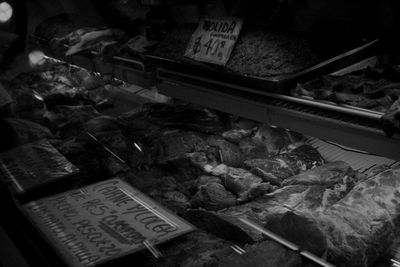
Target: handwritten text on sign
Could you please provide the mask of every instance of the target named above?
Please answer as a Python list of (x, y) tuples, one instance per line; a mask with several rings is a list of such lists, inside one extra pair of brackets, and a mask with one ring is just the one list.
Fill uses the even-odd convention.
[(156, 244), (193, 230), (193, 227), (161, 207), (138, 191), (119, 179), (113, 179), (75, 190), (31, 202), (25, 205), (25, 209), (38, 227), (52, 243), (70, 266), (89, 266), (131, 253), (144, 248), (144, 241)]
[(205, 18), (201, 20), (194, 34), (193, 34), (186, 50), (185, 56), (197, 60), (221, 65), (225, 65), (229, 59), (231, 53), (237, 40), (243, 23), (241, 19), (234, 18), (216, 19)]

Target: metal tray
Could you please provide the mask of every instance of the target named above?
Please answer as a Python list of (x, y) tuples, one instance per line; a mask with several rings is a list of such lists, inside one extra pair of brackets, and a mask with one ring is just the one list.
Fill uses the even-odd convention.
[[(361, 117), (371, 119), (378, 121), (385, 114), (382, 112), (372, 110), (349, 105), (343, 104), (339, 104), (331, 101), (314, 99), (314, 98), (306, 96), (300, 96), (294, 97), (288, 96), (289, 98), (293, 98), (295, 102), (303, 103), (311, 106), (325, 109), (330, 110), (334, 110), (342, 113), (355, 115)], [(368, 58), (331, 73), (331, 75), (341, 76), (348, 74), (352, 72), (366, 68), (369, 66), (376, 66), (380, 61), (377, 56), (373, 56)]]
[(324, 61), (301, 71), (293, 74), (278, 76), (267, 77), (245, 76), (225, 71), (222, 67), (217, 67), (204, 64), (193, 64), (163, 57), (151, 55), (146, 55), (146, 57), (153, 65), (160, 66), (165, 69), (184, 74), (198, 77), (200, 79), (205, 79), (209, 82), (214, 81), (219, 84), (223, 83), (227, 87), (232, 87), (232, 85), (254, 89), (261, 91), (266, 91), (278, 93), (284, 93), (292, 86), (299, 82), (306, 81), (319, 75), (329, 73), (347, 66), (353, 63), (361, 60), (371, 55), (376, 47), (379, 41), (376, 39), (349, 51)]
[(88, 51), (67, 57), (64, 53), (68, 46), (64, 44), (64, 48), (55, 51), (51, 49), (48, 40), (32, 35), (31, 40), (33, 47), (40, 49), (47, 55), (82, 67), (92, 71), (102, 73), (112, 73), (119, 79), (124, 81), (142, 86), (146, 88), (150, 88), (156, 84), (155, 75), (155, 70), (154, 66), (150, 65), (145, 58), (137, 58), (117, 56), (113, 56), (104, 60), (102, 59), (100, 54), (96, 51)]

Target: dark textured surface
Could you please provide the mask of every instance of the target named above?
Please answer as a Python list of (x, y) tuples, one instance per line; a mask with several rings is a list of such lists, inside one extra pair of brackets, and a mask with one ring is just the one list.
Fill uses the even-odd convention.
[[(297, 72), (310, 66), (316, 63), (316, 56), (315, 56), (306, 40), (292, 33), (281, 33), (265, 29), (259, 29), (255, 30), (243, 29), (243, 30), (233, 50), (230, 58), (224, 70), (243, 75), (248, 75), (258, 77), (264, 77), (277, 76)], [(176, 29), (167, 35), (166, 39), (160, 43), (159, 47), (155, 50), (155, 55), (200, 65), (209, 68), (215, 68), (209, 65), (198, 63), (184, 57), (187, 45), (195, 29), (195, 25), (186, 25)]]

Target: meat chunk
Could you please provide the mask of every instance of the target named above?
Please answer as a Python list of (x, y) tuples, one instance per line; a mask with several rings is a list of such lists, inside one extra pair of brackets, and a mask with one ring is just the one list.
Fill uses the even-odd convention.
[(325, 163), (319, 152), (311, 146), (307, 145), (303, 145), (288, 153), (268, 158), (246, 160), (244, 163), (245, 167), (249, 169), (253, 173), (263, 178), (263, 180), (279, 186), (286, 179), (303, 171)]
[[(335, 180), (336, 184), (328, 184), (323, 185), (319, 184), (313, 185), (289, 185), (281, 188), (247, 203), (231, 207), (217, 213), (228, 221), (244, 230), (255, 242), (263, 239), (262, 235), (242, 223), (237, 219), (242, 217), (250, 219), (261, 225), (266, 225), (268, 221), (277, 216), (282, 216), (287, 212), (294, 212), (312, 220), (315, 212), (323, 210), (331, 206), (339, 201), (348, 194), (354, 185), (354, 177), (348, 177), (342, 173), (341, 180), (338, 176)], [(317, 175), (325, 175), (329, 176), (328, 172), (315, 174)]]
[(225, 189), (223, 185), (219, 183), (211, 182), (200, 186), (198, 191), (191, 200), (193, 207), (202, 207), (208, 210), (219, 210), (236, 205), (237, 201), (235, 195)]
[(355, 177), (355, 172), (348, 163), (340, 161), (336, 161), (338, 162), (333, 162), (322, 165), (293, 176), (286, 179), (282, 182), (282, 186), (291, 185), (322, 185), (328, 187), (338, 183), (345, 177)]
[(48, 112), (46, 115), (47, 123), (50, 127), (57, 135), (63, 139), (70, 137), (76, 136), (80, 134), (84, 128), (86, 122), (99, 116), (101, 114), (91, 106), (60, 106), (55, 107), (54, 111)]
[(399, 220), (398, 205), (400, 202), (400, 169), (389, 169), (358, 183), (343, 199), (326, 209), (317, 213), (315, 219), (328, 241), (328, 259), (340, 266), (369, 266), (392, 245), (395, 237), (397, 228), (395, 222)]
[(254, 129), (232, 129), (223, 133), (222, 132), (222, 137), (229, 141), (230, 142), (237, 144), (239, 144), (240, 141), (246, 137), (248, 137), (252, 135), (254, 131)]
[(232, 167), (239, 167), (243, 164), (243, 159), (242, 155), (238, 146), (225, 140), (224, 139), (217, 136), (212, 136), (207, 139), (208, 144), (211, 148), (215, 148), (217, 150), (213, 153), (218, 154), (214, 156), (219, 159), (219, 163), (225, 164)]

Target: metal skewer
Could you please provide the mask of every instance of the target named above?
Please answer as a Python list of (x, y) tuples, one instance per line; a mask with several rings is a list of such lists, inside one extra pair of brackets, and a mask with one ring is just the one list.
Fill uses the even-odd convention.
[(324, 267), (334, 267), (334, 265), (315, 255), (310, 252), (301, 250), (300, 247), (291, 242), (260, 226), (244, 218), (239, 218), (239, 220), (249, 226), (258, 231), (262, 233), (271, 239), (288, 248), (296, 252), (317, 264)]
[(150, 251), (153, 256), (157, 259), (161, 257), (162, 257), (162, 253), (156, 248), (147, 240), (146, 240), (144, 241), (143, 242), (144, 246)]
[(237, 245), (232, 245), (231, 248), (236, 252), (241, 255), (245, 253), (246, 253), (246, 251)]
[(108, 152), (118, 160), (124, 164), (126, 164), (126, 162), (117, 155), (111, 150), (107, 147), (101, 144), (97, 138), (93, 135), (91, 133), (87, 132), (87, 133), (95, 142), (99, 144)]

